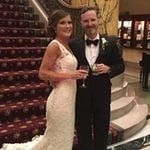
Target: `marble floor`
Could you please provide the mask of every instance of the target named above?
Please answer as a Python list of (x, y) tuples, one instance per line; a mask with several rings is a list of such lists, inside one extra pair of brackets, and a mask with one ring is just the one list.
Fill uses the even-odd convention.
[[(129, 87), (134, 91), (137, 98), (138, 103), (143, 104), (148, 104), (149, 108), (149, 113), (148, 118), (149, 118), (145, 127), (136, 134), (129, 138), (125, 140), (115, 144), (108, 147), (109, 150), (150, 150), (150, 91), (143, 91), (143, 90), (140, 85), (139, 80), (140, 66), (139, 68), (138, 64), (142, 57), (142, 51), (140, 50), (125, 49), (123, 52), (123, 56), (126, 66), (125, 72), (124, 75), (124, 80), (128, 82), (129, 83)], [(142, 148), (139, 147), (144, 147)], [(131, 66), (130, 64), (131, 62)], [(129, 63), (126, 63), (127, 62)], [(147, 141), (144, 141), (145, 140)]]

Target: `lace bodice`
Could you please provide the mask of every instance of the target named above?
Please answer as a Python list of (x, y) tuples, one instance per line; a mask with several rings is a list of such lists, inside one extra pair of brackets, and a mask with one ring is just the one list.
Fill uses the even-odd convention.
[(68, 50), (58, 41), (57, 40), (53, 40), (50, 44), (51, 44), (55, 42), (58, 44), (61, 52), (61, 55), (57, 60), (55, 64), (53, 70), (54, 68), (54, 70), (59, 72), (60, 71), (64, 72), (68, 70), (68, 71), (72, 71), (76, 70), (77, 64), (77, 62), (75, 56)]

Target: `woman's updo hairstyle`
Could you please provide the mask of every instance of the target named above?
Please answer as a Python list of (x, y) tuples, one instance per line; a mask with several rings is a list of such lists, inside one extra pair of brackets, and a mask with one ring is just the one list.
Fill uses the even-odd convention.
[(52, 13), (49, 18), (48, 33), (53, 40), (56, 36), (56, 27), (58, 23), (61, 19), (67, 17), (65, 16), (71, 15), (69, 13), (61, 9), (57, 10), (56, 10), (53, 12)]

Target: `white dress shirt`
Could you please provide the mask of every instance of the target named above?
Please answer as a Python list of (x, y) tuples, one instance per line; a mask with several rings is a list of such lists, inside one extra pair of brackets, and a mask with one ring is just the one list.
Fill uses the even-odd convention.
[[(87, 46), (85, 43), (85, 52), (86, 58), (90, 66), (92, 66), (95, 62), (98, 56), (99, 52), (99, 41), (98, 43), (96, 47), (94, 44), (92, 44)], [(94, 39), (90, 39), (93, 40), (98, 39), (99, 40), (100, 38), (99, 34), (97, 34), (97, 35)], [(86, 41), (87, 37), (85, 34), (85, 39)]]

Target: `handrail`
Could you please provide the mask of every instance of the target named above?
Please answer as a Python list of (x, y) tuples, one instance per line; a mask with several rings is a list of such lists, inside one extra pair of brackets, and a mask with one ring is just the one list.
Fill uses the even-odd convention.
[[(60, 4), (64, 7), (71, 9), (81, 9), (82, 8), (82, 4), (81, 6), (74, 6), (68, 3), (64, 0), (57, 0), (59, 4)], [(49, 4), (48, 6), (48, 1), (46, 0), (37, 0), (42, 6), (48, 14), (49, 12), (49, 6), (48, 8)]]
[(80, 9), (84, 6), (80, 5), (82, 6), (74, 6), (69, 4), (63, 0), (58, 0), (59, 3), (65, 7), (72, 9)]
[(45, 0), (37, 0), (42, 7), (46, 12), (48, 15), (49, 11), (49, 7), (47, 7), (47, 1)]

